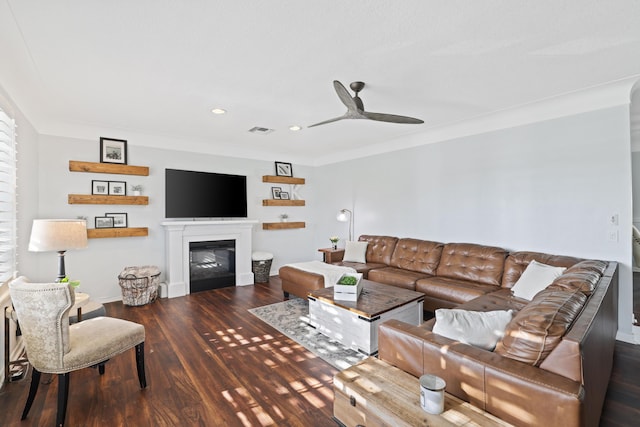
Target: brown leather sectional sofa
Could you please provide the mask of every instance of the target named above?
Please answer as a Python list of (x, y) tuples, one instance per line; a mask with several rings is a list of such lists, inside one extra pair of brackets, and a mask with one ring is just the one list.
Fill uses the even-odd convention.
[[(354, 268), (370, 280), (425, 293), (425, 310), (434, 311), (439, 308), (457, 308), (475, 311), (514, 310), (514, 317), (494, 352), (463, 344), (432, 333), (435, 318), (417, 326), (393, 320), (383, 323), (379, 329), (379, 358), (418, 377), (426, 373), (435, 374), (446, 380), (448, 392), (515, 425), (558, 425), (567, 426), (598, 425), (611, 371), (617, 326), (617, 263), (530, 252), (510, 252), (502, 248), (464, 243), (440, 243), (415, 239), (364, 235), (359, 240), (368, 241), (366, 263), (339, 262)], [(533, 259), (541, 263), (568, 268), (565, 272), (531, 301), (514, 297), (510, 289)], [(284, 266), (279, 270), (284, 290), (305, 298), (307, 291), (325, 286), (321, 276)]]

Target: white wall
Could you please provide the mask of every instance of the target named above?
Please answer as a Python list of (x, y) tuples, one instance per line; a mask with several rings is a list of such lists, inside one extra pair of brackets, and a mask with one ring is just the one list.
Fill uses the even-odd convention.
[[(350, 161), (318, 168), (316, 175), (323, 180), (316, 193), (318, 206), (317, 217), (319, 222), (316, 245), (327, 245), (329, 236), (336, 233), (346, 237), (346, 225), (335, 221), (336, 210), (346, 207), (354, 210), (355, 234), (383, 234), (448, 242), (472, 242), (499, 246), (514, 250), (528, 250), (616, 261), (620, 262), (620, 333), (631, 341), (632, 299), (630, 225), (632, 220), (631, 169), (628, 106), (601, 110)], [(611, 214), (619, 214), (619, 242), (608, 241)]]
[[(96, 300), (105, 301), (120, 299), (120, 290), (117, 278), (119, 272), (126, 266), (153, 264), (164, 270), (165, 260), (164, 231), (160, 224), (164, 219), (164, 168), (172, 168), (247, 175), (248, 218), (263, 221), (279, 221), (279, 214), (286, 212), (292, 221), (303, 220), (309, 225), (306, 229), (276, 231), (263, 231), (259, 223), (253, 230), (253, 250), (266, 251), (274, 254), (272, 274), (284, 263), (316, 256), (315, 248), (311, 245), (313, 229), (313, 201), (305, 207), (262, 207), (262, 199), (271, 197), (271, 184), (262, 183), (262, 175), (274, 175), (274, 161), (259, 161), (138, 147), (128, 142), (128, 164), (150, 166), (150, 175), (146, 177), (68, 172), (68, 160), (98, 161), (99, 142), (80, 140), (42, 135), (39, 142), (38, 161), (40, 171), (39, 188), (40, 209), (35, 217), (43, 218), (88, 217), (89, 228), (93, 227), (95, 216), (101, 216), (108, 212), (127, 212), (130, 227), (149, 226), (149, 237), (90, 239), (88, 249), (68, 251), (65, 258), (67, 274), (70, 278), (81, 281), (81, 288)], [(126, 181), (127, 185), (142, 184), (150, 201), (148, 206), (90, 205), (68, 205), (67, 194), (90, 194), (92, 179)], [(39, 268), (27, 273), (36, 280), (49, 280), (55, 276), (57, 262), (55, 253), (28, 254), (37, 259)], [(308, 184), (299, 191), (302, 198), (308, 198), (313, 192), (313, 168), (294, 165), (294, 175), (307, 178)]]

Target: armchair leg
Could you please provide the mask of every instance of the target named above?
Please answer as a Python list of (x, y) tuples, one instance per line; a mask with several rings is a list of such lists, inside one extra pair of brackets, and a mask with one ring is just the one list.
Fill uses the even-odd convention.
[(142, 389), (146, 388), (146, 377), (145, 373), (144, 354), (144, 342), (143, 342), (135, 346), (137, 372), (140, 385)]
[(67, 405), (69, 389), (69, 372), (64, 374), (58, 374), (58, 398), (57, 407), (56, 426), (61, 427), (64, 425), (66, 414)]
[(41, 372), (33, 368), (32, 373), (31, 381), (28, 395), (26, 403), (22, 413), (21, 420), (25, 420), (31, 407), (37, 392), (41, 376)]

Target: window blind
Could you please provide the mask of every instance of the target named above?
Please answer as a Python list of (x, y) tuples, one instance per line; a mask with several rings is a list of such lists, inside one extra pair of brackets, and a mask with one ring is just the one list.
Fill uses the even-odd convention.
[(16, 194), (16, 144), (15, 121), (0, 108), (0, 281), (4, 281), (10, 278), (17, 269), (16, 251), (17, 231)]

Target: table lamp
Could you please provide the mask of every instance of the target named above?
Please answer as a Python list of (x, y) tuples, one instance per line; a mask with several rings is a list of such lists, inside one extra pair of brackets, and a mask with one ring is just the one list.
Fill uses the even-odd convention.
[(353, 241), (352, 240), (353, 216), (351, 211), (347, 209), (341, 209), (338, 213), (336, 217), (337, 220), (341, 222), (349, 222), (349, 241)]
[(57, 283), (66, 277), (65, 268), (64, 257), (66, 250), (73, 249), (79, 249), (87, 247), (87, 233), (85, 220), (63, 219), (36, 219), (33, 222), (28, 250), (33, 252), (58, 251), (58, 270)]

